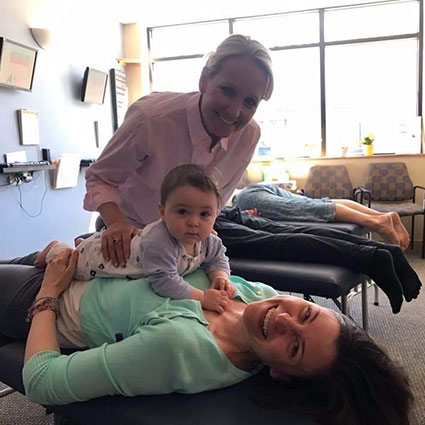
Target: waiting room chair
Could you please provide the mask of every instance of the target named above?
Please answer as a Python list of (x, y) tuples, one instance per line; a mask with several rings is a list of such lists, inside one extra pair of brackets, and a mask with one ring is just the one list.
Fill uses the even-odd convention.
[[(310, 168), (304, 188), (298, 191), (299, 194), (312, 198), (323, 198), (327, 197), (331, 199), (348, 199), (363, 203), (365, 189), (361, 188), (354, 188), (349, 177), (347, 169), (344, 165), (337, 165), (335, 166), (314, 166)], [(358, 225), (351, 223), (332, 222), (330, 223), (320, 223), (320, 226), (330, 227), (335, 229), (344, 231), (361, 236), (369, 233), (369, 230)]]
[(405, 163), (401, 162), (388, 162), (386, 163), (374, 163), (370, 164), (364, 187), (370, 194), (370, 207), (381, 212), (388, 212), (395, 211), (402, 217), (411, 216), (411, 249), (413, 249), (414, 235), (415, 215), (423, 215), (422, 254), (422, 258), (424, 258), (425, 248), (425, 211), (424, 204), (420, 205), (417, 202), (416, 190), (421, 189), (425, 192), (425, 186), (414, 186), (411, 180)]
[(353, 199), (354, 189), (351, 183), (346, 167), (343, 165), (338, 165), (334, 166), (313, 166), (311, 168), (302, 192), (306, 196), (312, 198), (321, 198), (328, 197), (331, 199)]

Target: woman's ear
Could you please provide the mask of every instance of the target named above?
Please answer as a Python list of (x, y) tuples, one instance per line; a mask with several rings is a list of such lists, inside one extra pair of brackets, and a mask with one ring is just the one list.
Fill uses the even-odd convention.
[(203, 94), (206, 90), (208, 82), (208, 77), (209, 69), (205, 66), (202, 71), (201, 74), (199, 81), (199, 91)]
[(162, 204), (160, 203), (158, 203), (158, 207), (161, 219), (162, 218), (164, 217), (164, 215), (165, 210)]

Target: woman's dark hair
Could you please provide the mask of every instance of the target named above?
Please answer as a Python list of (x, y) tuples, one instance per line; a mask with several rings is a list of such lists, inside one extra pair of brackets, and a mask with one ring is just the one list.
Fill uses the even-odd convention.
[(298, 412), (310, 415), (322, 423), (328, 425), (409, 425), (409, 411), (413, 402), (413, 398), (408, 379), (405, 373), (371, 338), (367, 333), (346, 316), (338, 314), (341, 331), (337, 343), (337, 353), (336, 358), (328, 369), (315, 376), (303, 377), (291, 377), (288, 382), (282, 382), (274, 381), (266, 391), (266, 396), (261, 400), (261, 404), (276, 408), (284, 408), (290, 406)]
[(217, 206), (220, 210), (222, 206), (222, 197), (215, 177), (201, 166), (194, 164), (184, 164), (177, 167), (168, 172), (163, 181), (161, 187), (161, 203), (164, 207), (170, 193), (179, 187), (186, 186), (194, 187), (207, 193), (212, 192), (215, 196), (217, 200)]

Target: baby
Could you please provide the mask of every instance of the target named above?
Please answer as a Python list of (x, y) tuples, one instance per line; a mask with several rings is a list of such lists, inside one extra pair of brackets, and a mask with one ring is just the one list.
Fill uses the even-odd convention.
[[(87, 280), (97, 277), (105, 277), (126, 276), (130, 278), (145, 277), (158, 295), (175, 299), (192, 299), (200, 301), (203, 308), (222, 314), (229, 300), (235, 296), (235, 290), (229, 279), (230, 274), (229, 261), (225, 254), (225, 248), (220, 239), (212, 233), (214, 221), (221, 207), (222, 199), (215, 179), (209, 175), (198, 165), (188, 164), (176, 167), (166, 175), (161, 187), (161, 199), (159, 207), (161, 219), (148, 225), (131, 239), (131, 255), (125, 268), (114, 267), (112, 263), (104, 260), (101, 250), (101, 232), (97, 232), (80, 243), (77, 248), (80, 252), (75, 275), (76, 280)], [(190, 273), (199, 267), (205, 269), (211, 282), (210, 288), (204, 291), (194, 288), (181, 277)], [(33, 265), (43, 268), (59, 250), (70, 249), (68, 245), (53, 240), (39, 255)]]

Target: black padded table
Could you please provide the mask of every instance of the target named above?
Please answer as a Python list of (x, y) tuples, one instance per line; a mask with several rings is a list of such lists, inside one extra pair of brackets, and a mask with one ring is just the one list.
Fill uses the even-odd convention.
[[(266, 378), (264, 370), (253, 377), (235, 386), (203, 393), (189, 395), (177, 394), (154, 396), (142, 396), (134, 397), (112, 396), (98, 398), (89, 401), (57, 406), (48, 406), (49, 410), (55, 414), (55, 425), (63, 424), (76, 425), (215, 425), (318, 425), (311, 419), (285, 411), (270, 410), (260, 406), (252, 400)], [(21, 375), (24, 353), (24, 342), (11, 342), (0, 337), (0, 380), (23, 394), (23, 388)]]
[[(259, 392), (266, 377), (267, 370), (265, 369), (257, 375), (235, 386), (203, 393), (190, 395), (177, 394), (133, 397), (113, 396), (60, 406), (47, 406), (55, 415), (55, 425), (91, 425), (95, 424), (112, 425), (260, 425), (318, 425), (312, 419), (302, 415), (291, 413), (289, 409), (283, 411), (266, 409), (255, 402), (255, 395)], [(366, 277), (341, 267), (327, 265), (230, 258), (232, 273), (248, 280), (264, 282), (279, 290), (303, 294), (308, 297), (315, 295), (333, 299), (337, 303), (343, 312), (348, 312), (348, 295), (351, 289), (360, 284), (365, 289)], [(24, 394), (21, 374), (24, 355), (24, 342), (14, 342), (0, 335), (0, 381)], [(365, 234), (365, 230), (355, 225), (343, 223), (329, 223), (330, 227), (361, 235)], [(367, 306), (366, 291), (362, 289), (363, 325), (367, 329)], [(290, 223), (302, 225), (307, 223)], [(341, 296), (341, 304), (337, 302)]]

